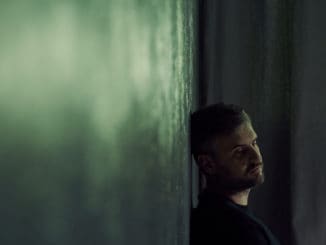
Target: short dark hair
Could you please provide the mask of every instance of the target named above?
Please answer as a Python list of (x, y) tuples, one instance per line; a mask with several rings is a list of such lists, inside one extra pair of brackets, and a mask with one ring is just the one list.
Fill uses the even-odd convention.
[(243, 108), (237, 105), (231, 104), (218, 103), (201, 108), (193, 113), (192, 112), (191, 119), (191, 151), (196, 161), (198, 156), (201, 153), (209, 153), (209, 148), (213, 140), (218, 136), (226, 135), (231, 134), (234, 130), (236, 128), (245, 122), (251, 122), (249, 115), (245, 112)]

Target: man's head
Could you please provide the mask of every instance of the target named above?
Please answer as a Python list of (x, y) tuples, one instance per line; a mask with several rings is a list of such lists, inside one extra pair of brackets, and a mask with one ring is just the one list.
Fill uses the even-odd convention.
[(262, 158), (257, 142), (257, 136), (252, 126), (251, 121), (248, 115), (241, 107), (234, 105), (227, 105), (219, 103), (201, 109), (193, 113), (191, 117), (191, 146), (192, 152), (201, 172), (206, 176), (207, 182), (219, 186), (215, 186), (226, 191), (241, 191), (252, 187), (263, 182), (264, 178), (262, 167), (263, 167)]

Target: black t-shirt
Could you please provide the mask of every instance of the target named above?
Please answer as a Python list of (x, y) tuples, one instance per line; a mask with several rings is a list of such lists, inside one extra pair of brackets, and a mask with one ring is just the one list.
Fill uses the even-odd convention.
[(228, 199), (206, 191), (204, 191), (199, 197), (199, 203), (197, 208), (192, 211), (191, 220), (191, 234), (190, 243), (192, 245), (281, 245), (276, 238), (267, 227), (250, 212), (246, 206), (238, 205)]

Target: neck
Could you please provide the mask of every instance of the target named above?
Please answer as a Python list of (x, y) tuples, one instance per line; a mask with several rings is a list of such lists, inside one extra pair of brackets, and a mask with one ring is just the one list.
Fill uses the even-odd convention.
[(233, 202), (239, 205), (247, 206), (248, 205), (248, 201), (250, 190), (250, 189), (251, 188), (240, 191), (224, 191), (216, 189), (208, 188), (209, 190), (214, 192), (218, 194), (228, 198), (229, 199)]
[(227, 194), (226, 196), (235, 203), (240, 205), (247, 206), (248, 204), (248, 199), (250, 191), (250, 189), (246, 189), (246, 190), (234, 193)]

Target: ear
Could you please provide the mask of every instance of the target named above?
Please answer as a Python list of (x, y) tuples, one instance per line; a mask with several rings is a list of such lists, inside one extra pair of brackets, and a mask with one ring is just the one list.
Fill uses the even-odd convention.
[(216, 173), (216, 163), (212, 157), (212, 156), (205, 154), (201, 154), (203, 155), (198, 155), (197, 161), (199, 168), (204, 174), (208, 175), (212, 175)]

